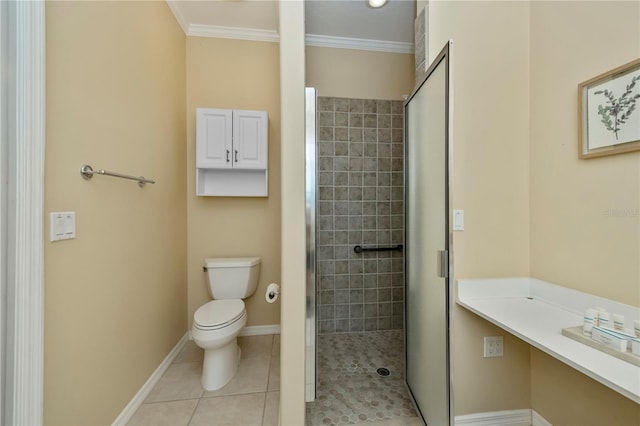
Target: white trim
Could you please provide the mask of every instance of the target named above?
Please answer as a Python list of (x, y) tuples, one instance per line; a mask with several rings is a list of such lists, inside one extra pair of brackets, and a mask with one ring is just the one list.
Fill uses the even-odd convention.
[(238, 336), (250, 336), (263, 335), (276, 334), (280, 334), (280, 324), (275, 324), (273, 325), (251, 326), (244, 327)]
[[(187, 36), (231, 39), (270, 42), (280, 42), (280, 34), (274, 30), (234, 27), (188, 23), (182, 14), (175, 0), (165, 0), (177, 21)], [(410, 54), (414, 53), (414, 44), (410, 42), (401, 42), (333, 36), (313, 34), (306, 34), (305, 39), (305, 45), (312, 46), (386, 52)]]
[(512, 410), (493, 412), (477, 413), (455, 417), (455, 425), (476, 426), (531, 426), (532, 414), (532, 410), (528, 409), (521, 409), (519, 410)]
[(311, 34), (307, 34), (305, 38), (306, 45), (313, 46), (371, 51), (375, 51), (397, 53), (414, 53), (414, 44), (407, 42), (397, 42), (381, 40), (364, 39)]
[(259, 41), (272, 42), (279, 42), (280, 37), (277, 31), (260, 29), (234, 27), (194, 24), (190, 24), (186, 33), (189, 36), (218, 38)]
[(544, 417), (534, 410), (532, 408), (531, 413), (532, 423), (531, 421), (532, 426), (554, 426), (549, 422), (544, 418)]
[(44, 286), (44, 232), (43, 228), (44, 192), (45, 116), (45, 6), (44, 1), (11, 2), (9, 18), (15, 57), (9, 57), (9, 68), (13, 70), (15, 95), (9, 102), (14, 114), (9, 123), (9, 129), (14, 139), (9, 148), (10, 161), (14, 163), (9, 186), (9, 226), (14, 232), (8, 242), (8, 289), (7, 305), (12, 308), (8, 313), (7, 335), (9, 352), (7, 358), (7, 412), (4, 420), (9, 424), (41, 425), (43, 421)]
[(174, 16), (177, 22), (180, 26), (186, 35), (188, 31), (188, 24), (181, 12), (179, 7), (177, 5), (177, 0), (166, 0), (167, 4)]
[[(126, 425), (138, 409), (144, 402), (149, 394), (189, 340), (191, 340), (190, 332), (187, 332), (174, 347), (145, 383), (131, 400), (112, 424), (113, 426)], [(275, 334), (280, 334), (280, 325), (265, 325), (263, 326), (249, 326), (244, 328), (239, 336), (249, 336)]]
[(138, 409), (143, 403), (154, 387), (158, 382), (164, 373), (169, 367), (190, 339), (190, 334), (188, 331), (178, 342), (148, 379), (111, 425), (126, 425)]

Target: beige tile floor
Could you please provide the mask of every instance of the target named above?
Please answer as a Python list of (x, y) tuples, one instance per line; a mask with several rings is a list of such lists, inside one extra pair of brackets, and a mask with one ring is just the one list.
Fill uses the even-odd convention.
[(219, 426), (226, 425), (249, 426), (278, 426), (280, 366), (280, 335), (243, 336), (238, 338), (238, 343), (241, 349), (241, 361), (236, 375), (226, 386), (216, 391), (206, 391), (201, 387), (200, 378), (202, 369), (203, 351), (190, 340), (153, 389), (145, 401), (132, 417), (127, 425), (171, 426), (188, 425), (198, 425)]

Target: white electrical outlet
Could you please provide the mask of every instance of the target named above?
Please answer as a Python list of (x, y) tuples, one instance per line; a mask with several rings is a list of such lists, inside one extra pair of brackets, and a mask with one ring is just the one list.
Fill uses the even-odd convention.
[(493, 357), (503, 357), (503, 336), (484, 336), (484, 358)]

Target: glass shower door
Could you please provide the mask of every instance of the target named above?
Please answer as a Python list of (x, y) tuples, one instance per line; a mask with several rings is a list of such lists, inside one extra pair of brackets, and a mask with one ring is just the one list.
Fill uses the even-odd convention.
[(305, 181), (306, 237), (306, 314), (305, 337), (305, 401), (309, 402), (314, 400), (316, 396), (316, 260), (316, 186), (317, 176), (316, 153), (316, 113), (317, 93), (315, 88), (305, 88)]
[(448, 44), (429, 69), (426, 78), (405, 105), (406, 131), (405, 135), (406, 193), (406, 265), (406, 381), (420, 414), (427, 425), (450, 425), (451, 417), (449, 354), (449, 313), (450, 303), (449, 280), (449, 198), (448, 194), (449, 128), (449, 89), (448, 68), (449, 46)]

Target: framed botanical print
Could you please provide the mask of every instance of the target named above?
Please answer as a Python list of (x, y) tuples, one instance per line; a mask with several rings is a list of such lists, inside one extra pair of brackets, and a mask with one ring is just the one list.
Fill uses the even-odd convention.
[(579, 158), (584, 159), (605, 156), (640, 150), (640, 58), (579, 84), (578, 89), (579, 103)]

